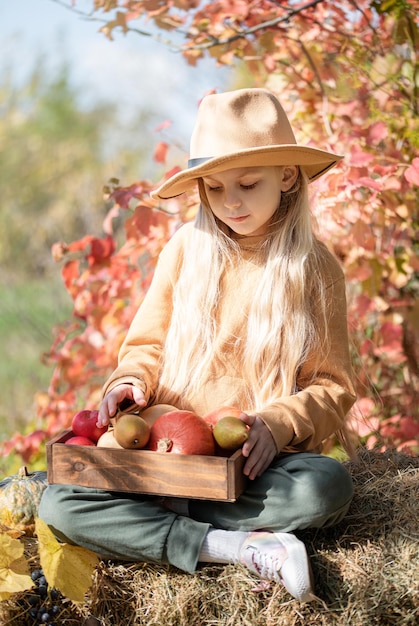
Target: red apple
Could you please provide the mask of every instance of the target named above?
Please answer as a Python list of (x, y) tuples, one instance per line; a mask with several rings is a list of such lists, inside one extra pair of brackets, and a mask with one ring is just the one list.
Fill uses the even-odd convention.
[(73, 417), (72, 424), (72, 430), (76, 436), (85, 437), (96, 443), (102, 434), (108, 430), (108, 426), (101, 427), (99, 428), (96, 424), (99, 412), (96, 410), (81, 410)]
[(66, 444), (71, 445), (96, 446), (94, 445), (96, 445), (93, 441), (86, 437), (80, 436), (73, 436), (65, 441)]

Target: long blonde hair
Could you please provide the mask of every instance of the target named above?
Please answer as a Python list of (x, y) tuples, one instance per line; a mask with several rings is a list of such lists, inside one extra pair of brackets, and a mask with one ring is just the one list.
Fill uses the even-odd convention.
[[(323, 248), (314, 236), (308, 197), (308, 180), (301, 170), (295, 184), (288, 192), (282, 193), (279, 206), (272, 219), (267, 237), (259, 252), (262, 270), (256, 293), (253, 298), (245, 325), (242, 370), (247, 389), (247, 406), (243, 410), (259, 410), (278, 397), (278, 388), (283, 396), (297, 392), (297, 376), (308, 355), (324, 356), (328, 349), (327, 320), (327, 306), (321, 268)], [(195, 232), (185, 253), (180, 276), (174, 291), (173, 314), (166, 341), (160, 379), (159, 401), (164, 401), (165, 389), (184, 397), (196, 392), (202, 384), (214, 358), (217, 329), (217, 308), (220, 297), (220, 286), (223, 273), (230, 264), (237, 261), (239, 250), (237, 243), (229, 234), (226, 226), (215, 217), (211, 210), (201, 181), (199, 186), (201, 203), (195, 222)], [(321, 368), (320, 359), (314, 369)]]

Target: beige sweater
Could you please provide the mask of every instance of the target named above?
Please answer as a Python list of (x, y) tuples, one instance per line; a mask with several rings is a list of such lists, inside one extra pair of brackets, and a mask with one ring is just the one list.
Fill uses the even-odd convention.
[[(295, 451), (319, 450), (321, 442), (344, 426), (345, 417), (355, 400), (348, 344), (345, 287), (343, 272), (334, 257), (325, 250), (324, 278), (334, 305), (330, 321), (331, 348), (329, 356), (323, 364), (321, 375), (309, 384), (311, 377), (309, 362), (301, 370), (297, 383), (298, 393), (277, 399), (272, 405), (265, 407), (257, 413), (269, 428), (279, 451), (284, 449)], [(152, 404), (158, 385), (159, 360), (170, 320), (172, 295), (185, 245), (195, 229), (192, 223), (179, 229), (161, 253), (150, 288), (132, 323), (120, 351), (118, 366), (102, 389), (104, 395), (118, 384), (127, 383), (135, 385), (143, 391), (148, 402)], [(260, 239), (251, 237), (243, 240), (242, 251), (245, 262), (240, 267), (240, 272), (235, 268), (227, 271), (223, 279), (220, 315), (222, 330), (217, 340), (217, 356), (208, 379), (195, 397), (181, 398), (175, 396), (167, 402), (175, 406), (191, 410), (202, 416), (217, 408), (227, 405), (243, 408), (244, 383), (240, 368), (241, 364), (231, 340), (243, 333), (243, 321), (246, 317), (246, 305), (250, 300), (260, 273), (260, 267), (252, 260)], [(246, 407), (250, 414), (252, 408)]]

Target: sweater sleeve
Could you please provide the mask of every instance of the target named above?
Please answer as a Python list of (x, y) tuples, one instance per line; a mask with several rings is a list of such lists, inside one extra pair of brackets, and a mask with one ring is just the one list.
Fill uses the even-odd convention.
[(132, 321), (118, 355), (118, 365), (106, 382), (102, 390), (103, 396), (119, 384), (126, 383), (132, 384), (142, 390), (147, 402), (153, 394), (157, 386), (159, 374), (161, 355), (170, 321), (172, 310), (172, 299), (174, 278), (182, 258), (182, 246), (184, 225), (171, 239), (160, 254), (152, 281), (143, 301)]
[(334, 277), (326, 289), (331, 311), (328, 321), (330, 340), (330, 349), (322, 361), (320, 368), (314, 368), (315, 358), (308, 358), (300, 372), (297, 381), (297, 392), (292, 395), (280, 398), (271, 405), (258, 412), (270, 430), (275, 441), (278, 451), (300, 451), (317, 450), (321, 448), (321, 443), (331, 435), (345, 428), (345, 417), (356, 400), (350, 359), (347, 320), (347, 312), (344, 277), (340, 267), (335, 260), (332, 266)]

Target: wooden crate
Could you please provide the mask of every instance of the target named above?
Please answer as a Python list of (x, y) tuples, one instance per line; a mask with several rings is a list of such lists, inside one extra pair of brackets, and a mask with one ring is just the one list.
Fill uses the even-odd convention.
[(66, 445), (65, 441), (74, 434), (68, 429), (47, 443), (47, 467), (49, 483), (73, 484), (113, 491), (214, 500), (233, 502), (244, 491), (247, 481), (242, 471), (245, 460), (239, 449), (229, 457), (171, 454), (145, 450), (118, 449), (88, 446)]

